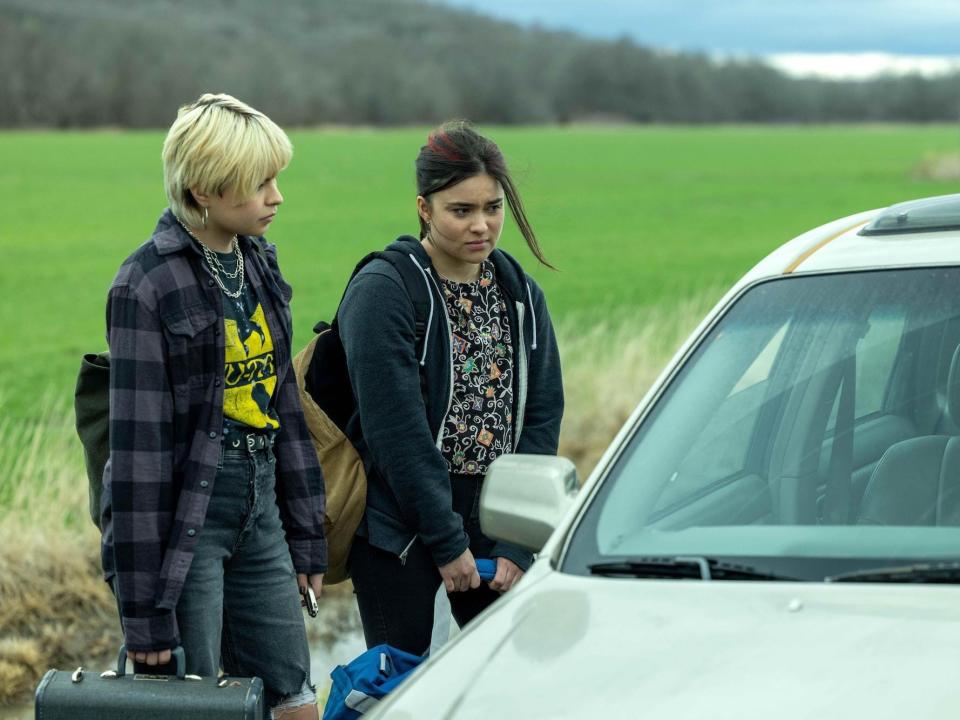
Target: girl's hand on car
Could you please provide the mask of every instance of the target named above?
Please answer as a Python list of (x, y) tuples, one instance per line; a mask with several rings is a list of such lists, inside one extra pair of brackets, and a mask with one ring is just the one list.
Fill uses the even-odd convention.
[(456, 559), (452, 562), (438, 568), (443, 580), (447, 593), (463, 591), (479, 587), (481, 582), (472, 553), (468, 548)]
[(127, 657), (132, 661), (150, 666), (164, 665), (170, 662), (171, 658), (171, 649), (165, 649), (167, 650), (144, 652), (127, 651)]
[(513, 562), (503, 557), (496, 557), (497, 567), (495, 577), (488, 583), (491, 589), (501, 593), (508, 591), (523, 576), (524, 572)]

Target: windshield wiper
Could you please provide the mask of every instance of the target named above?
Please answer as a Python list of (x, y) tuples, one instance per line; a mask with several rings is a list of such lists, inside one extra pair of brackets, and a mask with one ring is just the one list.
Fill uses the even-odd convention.
[(673, 557), (640, 557), (617, 561), (592, 564), (588, 568), (591, 574), (616, 577), (655, 578), (693, 578), (706, 581), (715, 580), (793, 581), (798, 579), (712, 558), (700, 556), (675, 556)]
[(960, 583), (960, 562), (946, 562), (942, 563), (920, 563), (897, 566), (890, 566), (864, 569), (830, 576), (824, 578), (824, 582), (882, 582), (905, 583)]

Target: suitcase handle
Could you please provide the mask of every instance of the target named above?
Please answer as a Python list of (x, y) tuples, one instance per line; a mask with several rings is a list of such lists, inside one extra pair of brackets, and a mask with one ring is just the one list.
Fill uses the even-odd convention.
[[(177, 678), (183, 680), (186, 676), (185, 654), (182, 646), (178, 646), (172, 650), (172, 656), (176, 664), (176, 674)], [(117, 677), (123, 677), (126, 673), (126, 665), (128, 659), (126, 645), (121, 645), (119, 651), (117, 667)]]

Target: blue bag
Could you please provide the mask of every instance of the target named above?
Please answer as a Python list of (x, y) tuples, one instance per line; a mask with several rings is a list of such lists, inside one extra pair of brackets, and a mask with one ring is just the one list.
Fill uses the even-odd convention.
[[(369, 649), (355, 658), (346, 665), (339, 665), (330, 673), (332, 684), (325, 707), (322, 720), (354, 720), (373, 708), (377, 703), (411, 674), (414, 669), (428, 657), (411, 654), (382, 643)], [(483, 581), (492, 581), (496, 571), (496, 559), (476, 559), (478, 573)], [(443, 592), (442, 585), (439, 592)]]
[(402, 682), (426, 657), (411, 654), (384, 644), (369, 649), (345, 665), (339, 665), (331, 672), (332, 684), (323, 715), (323, 720), (353, 720), (376, 706), (377, 702)]

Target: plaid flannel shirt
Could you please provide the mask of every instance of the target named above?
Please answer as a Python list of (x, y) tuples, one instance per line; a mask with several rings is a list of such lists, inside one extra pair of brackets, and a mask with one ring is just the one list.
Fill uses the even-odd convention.
[[(110, 387), (110, 458), (104, 475), (102, 560), (105, 577), (113, 580), (120, 606), (126, 644), (131, 651), (149, 651), (174, 647), (179, 641), (175, 610), (201, 532), (218, 464), (222, 432), (225, 359), (224, 320), (221, 292), (195, 244), (168, 209), (162, 216), (152, 237), (123, 263), (111, 287), (107, 305), (107, 335), (111, 356)], [(274, 449), (277, 460), (277, 499), (295, 571), (310, 574), (325, 572), (327, 559), (323, 525), (325, 502), (323, 478), (303, 417), (291, 361), (292, 322), (288, 303), (292, 292), (278, 271), (275, 247), (258, 238), (240, 237), (247, 281), (262, 304), (274, 341), (278, 383), (273, 399), (281, 423)], [(260, 243), (264, 253), (256, 252), (253, 243)]]

